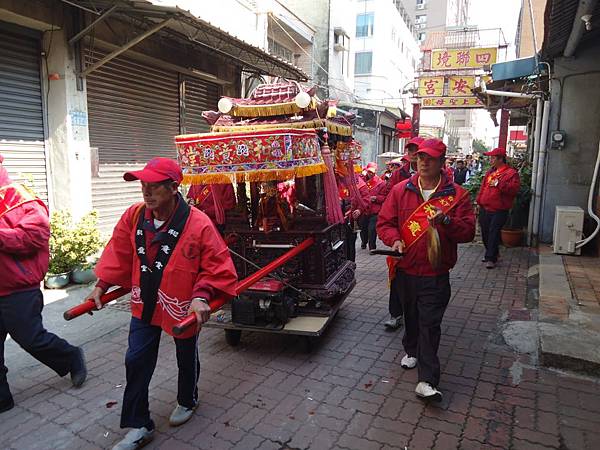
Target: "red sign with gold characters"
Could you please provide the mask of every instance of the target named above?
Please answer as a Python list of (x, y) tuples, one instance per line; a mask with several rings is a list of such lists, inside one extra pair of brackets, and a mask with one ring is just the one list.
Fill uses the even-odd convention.
[(482, 102), (476, 97), (429, 97), (421, 99), (421, 106), (424, 108), (479, 108), (484, 106)]
[(479, 69), (496, 63), (497, 57), (497, 48), (494, 47), (490, 48), (453, 49), (447, 49), (433, 50), (431, 53), (431, 70), (444, 70), (467, 69)]

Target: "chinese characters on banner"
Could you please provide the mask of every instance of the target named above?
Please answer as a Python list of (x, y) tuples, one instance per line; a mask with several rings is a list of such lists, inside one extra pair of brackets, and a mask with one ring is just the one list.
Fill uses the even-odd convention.
[(471, 48), (473, 49), (433, 50), (431, 53), (431, 70), (471, 69), (478, 69), (495, 63), (497, 58), (497, 48)]
[(475, 97), (430, 97), (421, 99), (421, 104), (423, 108), (469, 108), (482, 107), (483, 103), (479, 99)]
[(449, 76), (448, 95), (451, 96), (472, 96), (472, 90), (475, 85), (475, 76)]
[(442, 96), (444, 87), (445, 77), (441, 76), (439, 77), (427, 77), (419, 78), (418, 97), (438, 96)]

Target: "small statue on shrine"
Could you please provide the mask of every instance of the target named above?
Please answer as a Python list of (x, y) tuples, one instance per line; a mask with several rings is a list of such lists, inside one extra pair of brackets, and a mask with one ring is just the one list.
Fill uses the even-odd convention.
[(261, 184), (261, 191), (258, 209), (257, 219), (255, 223), (258, 227), (260, 231), (267, 232), (274, 230), (282, 229), (287, 231), (289, 228), (289, 208), (287, 202), (279, 196), (277, 182), (270, 181)]

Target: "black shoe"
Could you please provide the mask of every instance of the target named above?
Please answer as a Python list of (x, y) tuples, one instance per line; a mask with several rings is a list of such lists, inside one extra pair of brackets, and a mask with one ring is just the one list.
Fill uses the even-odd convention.
[(77, 349), (77, 353), (75, 361), (72, 364), (70, 373), (71, 377), (72, 385), (75, 387), (81, 387), (85, 381), (87, 377), (87, 370), (85, 358), (83, 351), (80, 347)]
[(2, 413), (10, 410), (15, 406), (13, 398), (12, 397), (8, 399), (8, 400), (0, 402), (0, 413)]
[(365, 244), (361, 244), (361, 249), (366, 249), (367, 247), (367, 245)]

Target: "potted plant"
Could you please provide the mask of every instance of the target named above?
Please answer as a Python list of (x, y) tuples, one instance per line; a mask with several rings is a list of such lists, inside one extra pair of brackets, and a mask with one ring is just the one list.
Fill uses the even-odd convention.
[(73, 224), (70, 213), (63, 211), (55, 211), (52, 216), (50, 224), (51, 233), (50, 240), (50, 260), (48, 273), (45, 279), (45, 285), (49, 288), (61, 288), (67, 285), (70, 279), (79, 283), (88, 283), (94, 280), (93, 267), (95, 260), (95, 255), (101, 247), (102, 242), (97, 227), (97, 213), (93, 211), (85, 215), (77, 224)]
[(50, 256), (48, 272), (45, 278), (45, 287), (55, 289), (62, 288), (68, 284), (70, 278), (70, 274), (76, 264), (75, 254), (71, 240), (72, 222), (70, 214), (64, 211), (56, 211), (51, 215), (50, 226), (50, 237), (49, 242)]
[(76, 224), (73, 230), (73, 242), (75, 255), (77, 263), (73, 269), (71, 276), (71, 280), (75, 283), (80, 284), (86, 284), (96, 280), (93, 269), (97, 260), (97, 254), (103, 244), (97, 227), (98, 215), (96, 211), (92, 211), (82, 217), (80, 221)]
[(527, 161), (511, 158), (509, 164), (517, 169), (520, 179), (520, 187), (509, 213), (507, 222), (501, 231), (501, 237), (503, 244), (507, 247), (521, 246), (523, 240), (524, 230), (527, 226), (529, 214), (529, 206), (532, 192), (530, 187), (531, 183), (531, 167)]

